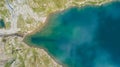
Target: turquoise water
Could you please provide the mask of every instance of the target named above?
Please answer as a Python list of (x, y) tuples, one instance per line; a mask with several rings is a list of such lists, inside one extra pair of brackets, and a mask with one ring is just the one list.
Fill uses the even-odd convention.
[(0, 19), (0, 28), (4, 28), (5, 26), (3, 19)]
[(99, 6), (91, 6), (89, 5), (81, 8), (77, 7), (73, 7), (49, 16), (48, 22), (47, 23), (40, 31), (35, 33), (35, 34), (30, 35), (25, 38), (25, 42), (30, 45), (33, 45), (37, 47), (37, 46), (43, 48), (53, 57), (59, 62), (63, 64), (64, 66), (69, 67), (112, 67), (120, 67), (120, 25), (120, 2), (113, 2)]

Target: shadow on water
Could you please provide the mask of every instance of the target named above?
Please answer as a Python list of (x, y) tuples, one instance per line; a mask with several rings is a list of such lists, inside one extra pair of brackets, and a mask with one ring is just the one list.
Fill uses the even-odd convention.
[[(52, 15), (49, 20), (48, 18), (48, 23), (39, 31), (41, 32), (37, 32), (34, 34), (26, 37), (27, 41), (25, 42), (28, 44), (34, 44), (37, 46), (39, 46), (45, 48), (51, 56), (52, 55), (57, 60), (66, 65), (69, 67), (108, 67), (111, 65), (114, 67), (120, 64), (120, 57), (119, 59), (120, 54), (119, 50), (120, 50), (120, 10), (120, 2), (113, 2), (111, 3), (100, 6), (86, 6), (82, 8), (75, 7), (71, 8), (59, 13)], [(105, 60), (103, 59), (98, 59), (102, 57), (103, 58), (107, 57), (108, 56), (111, 58)], [(102, 62), (102, 63), (100, 62), (101, 60)]]

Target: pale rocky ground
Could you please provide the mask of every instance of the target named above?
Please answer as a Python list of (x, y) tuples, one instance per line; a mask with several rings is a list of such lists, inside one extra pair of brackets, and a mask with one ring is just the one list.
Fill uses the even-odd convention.
[[(4, 31), (8, 30), (9, 32), (7, 33), (11, 34), (11, 32), (16, 33), (22, 34), (23, 36), (27, 35), (27, 34), (32, 32), (38, 28), (39, 26), (43, 25), (46, 19), (47, 19), (46, 17), (51, 13), (53, 13), (57, 11), (61, 11), (68, 8), (72, 6), (80, 6), (80, 7), (85, 5), (88, 4), (100, 5), (106, 2), (112, 1), (110, 0), (8, 0), (10, 4), (12, 9), (14, 9), (15, 10), (10, 10), (6, 3), (6, 0), (0, 0), (0, 18), (4, 19), (6, 25), (6, 29), (5, 27)], [(7, 36), (2, 35), (1, 37), (0, 35), (0, 67), (61, 67), (63, 66), (59, 64), (51, 57), (42, 49), (29, 46), (22, 41), (24, 37), (14, 36), (14, 35), (5, 37)], [(4, 30), (0, 30), (1, 33)], [(5, 32), (2, 34), (6, 34)], [(15, 30), (17, 31), (14, 31)]]
[[(2, 48), (5, 48), (0, 50), (2, 51), (3, 50), (4, 50), (2, 54), (1, 54), (2, 56), (0, 58), (1, 66), (2, 64), (5, 65), (2, 63), (6, 62), (5, 67), (62, 67), (56, 63), (46, 52), (42, 49), (37, 48), (28, 46), (23, 42), (22, 41), (23, 38), (15, 36), (8, 36), (10, 37), (5, 37), (0, 41), (4, 44), (1, 44)], [(3, 60), (5, 61), (2, 61)]]

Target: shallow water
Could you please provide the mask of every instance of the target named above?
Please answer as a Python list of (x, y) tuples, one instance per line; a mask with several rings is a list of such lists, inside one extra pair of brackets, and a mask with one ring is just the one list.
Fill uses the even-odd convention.
[(61, 63), (67, 67), (112, 67), (110, 66), (116, 67), (120, 67), (119, 65), (120, 63), (120, 2), (110, 2), (112, 3), (105, 4), (101, 6), (86, 6), (81, 8), (77, 7), (73, 7), (69, 9), (63, 11), (52, 15), (50, 16), (47, 23), (40, 31), (35, 33), (35, 34), (28, 36), (25, 38), (25, 42), (30, 45), (34, 45), (40, 47), (41, 47), (48, 51), (48, 53)]
[(0, 19), (0, 28), (4, 28), (5, 26), (3, 19)]

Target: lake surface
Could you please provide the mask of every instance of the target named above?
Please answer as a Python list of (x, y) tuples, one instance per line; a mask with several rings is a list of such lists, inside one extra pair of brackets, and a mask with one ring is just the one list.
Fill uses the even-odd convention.
[(0, 19), (0, 28), (4, 28), (5, 26), (3, 19)]
[(47, 52), (59, 62), (63, 64), (66, 67), (120, 67), (120, 2), (113, 2), (98, 6), (90, 6), (90, 5), (79, 8), (80, 7), (72, 7), (63, 11), (50, 15), (49, 18), (44, 27), (34, 34), (26, 36), (26, 37), (24, 40), (27, 44), (32, 45), (38, 47), (44, 48)]

